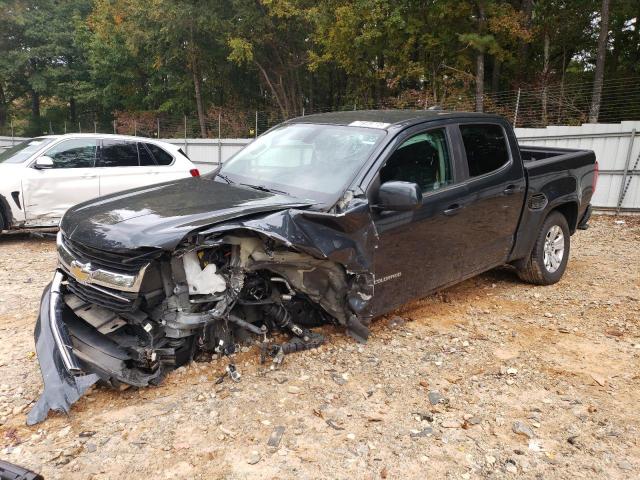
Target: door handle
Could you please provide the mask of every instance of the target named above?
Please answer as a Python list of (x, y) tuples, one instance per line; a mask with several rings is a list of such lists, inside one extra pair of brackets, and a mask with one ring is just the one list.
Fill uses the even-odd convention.
[(447, 216), (451, 216), (457, 214), (463, 208), (462, 205), (458, 204), (453, 204), (443, 211), (443, 214)]
[(516, 193), (517, 189), (515, 185), (509, 185), (503, 190), (503, 194), (506, 195), (511, 195), (515, 193)]
[(96, 178), (97, 176), (97, 174), (86, 174), (88, 175), (83, 175), (82, 177), (83, 179), (87, 179)]

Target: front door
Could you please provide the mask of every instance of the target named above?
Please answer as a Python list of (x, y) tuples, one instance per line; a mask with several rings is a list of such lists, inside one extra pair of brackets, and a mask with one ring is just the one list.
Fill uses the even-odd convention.
[(463, 261), (461, 254), (464, 245), (462, 232), (466, 226), (459, 216), (459, 199), (465, 195), (465, 187), (455, 182), (450, 136), (446, 127), (410, 134), (389, 157), (379, 172), (379, 185), (388, 181), (397, 180), (416, 183), (421, 187), (423, 194), (422, 206), (416, 210), (408, 212), (375, 211), (373, 215), (379, 238), (379, 244), (375, 254), (375, 282), (374, 311), (378, 314), (389, 311), (410, 300), (422, 297), (441, 286), (454, 282), (463, 275)]
[(43, 154), (53, 159), (53, 168), (45, 169), (27, 168), (23, 183), (23, 190), (26, 221), (27, 226), (56, 226), (66, 210), (78, 203), (95, 198), (99, 196), (99, 180), (94, 166), (96, 157), (97, 143), (95, 139), (86, 138), (65, 140), (52, 147)]

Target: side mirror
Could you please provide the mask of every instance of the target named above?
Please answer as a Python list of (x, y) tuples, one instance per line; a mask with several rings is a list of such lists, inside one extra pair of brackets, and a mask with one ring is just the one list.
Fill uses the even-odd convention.
[(378, 194), (378, 207), (384, 210), (399, 211), (408, 211), (416, 209), (422, 205), (422, 191), (419, 185), (415, 183), (400, 181), (390, 181), (382, 184), (379, 189)]
[(36, 159), (34, 166), (37, 169), (50, 169), (54, 167), (54, 164), (53, 159), (47, 156), (41, 156)]

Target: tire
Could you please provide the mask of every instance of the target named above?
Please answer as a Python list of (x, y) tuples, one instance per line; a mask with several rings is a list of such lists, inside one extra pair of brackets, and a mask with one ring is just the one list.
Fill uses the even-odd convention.
[(570, 234), (567, 220), (561, 213), (556, 211), (547, 216), (537, 236), (535, 244), (529, 257), (524, 265), (518, 269), (518, 274), (521, 280), (538, 285), (550, 285), (556, 283), (562, 278), (567, 266), (570, 250)]
[(4, 230), (8, 229), (8, 223), (6, 219), (5, 214), (2, 208), (0, 206), (0, 232)]

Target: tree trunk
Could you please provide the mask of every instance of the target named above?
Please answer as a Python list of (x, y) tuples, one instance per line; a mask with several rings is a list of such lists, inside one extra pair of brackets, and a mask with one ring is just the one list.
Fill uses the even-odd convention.
[(75, 124), (77, 120), (77, 115), (76, 102), (75, 98), (71, 97), (69, 103), (69, 113), (70, 121)]
[(205, 116), (204, 107), (202, 98), (201, 87), (201, 79), (199, 73), (199, 69), (194, 66), (192, 70), (193, 72), (193, 77), (195, 94), (197, 111), (198, 117), (201, 133), (201, 138), (207, 138), (207, 134)]
[(193, 77), (195, 98), (198, 117), (201, 134), (201, 138), (208, 138), (206, 127), (205, 112), (202, 96), (201, 81), (202, 83), (199, 66), (199, 56), (195, 44), (195, 40), (193, 28), (193, 21), (191, 21), (189, 31), (190, 35), (189, 50), (188, 49), (190, 69)]
[(476, 100), (476, 112), (483, 112), (484, 100), (484, 52), (478, 52), (476, 58), (476, 94), (475, 92)]
[(284, 99), (282, 99), (280, 94), (271, 80), (268, 74), (262, 65), (258, 61), (254, 60), (255, 65), (256, 65), (262, 74), (267, 84), (277, 103), (283, 117), (285, 119), (289, 118), (287, 109), (285, 106)]
[(604, 76), (604, 72), (609, 22), (609, 12), (610, 0), (602, 0), (600, 32), (597, 47), (596, 66), (592, 94), (592, 98), (589, 116), (589, 123), (597, 123), (600, 111), (602, 90)]
[[(484, 106), (484, 73), (485, 55), (483, 50), (479, 50), (476, 55), (476, 76), (475, 80), (476, 86), (476, 93), (475, 97), (476, 109), (477, 112), (483, 112)], [(484, 32), (485, 22), (485, 13), (483, 0), (477, 0), (478, 16), (478, 32), (481, 36)]]
[(491, 88), (493, 92), (499, 91), (500, 86), (500, 82), (501, 70), (502, 62), (498, 59), (494, 57), (494, 60), (492, 74)]
[(5, 127), (7, 118), (7, 106), (6, 97), (4, 93), (4, 89), (0, 83), (0, 130)]
[(542, 96), (541, 100), (542, 102), (542, 118), (543, 126), (546, 126), (548, 122), (548, 85), (549, 65), (549, 61), (550, 39), (549, 34), (546, 30), (544, 36), (543, 60), (542, 83), (543, 81)]
[(562, 115), (564, 99), (564, 88), (566, 68), (566, 60), (567, 56), (566, 53), (566, 49), (563, 45), (563, 56), (562, 71), (560, 89), (560, 96), (558, 108), (558, 114), (557, 123), (562, 125)]
[[(521, 81), (524, 77), (526, 73), (525, 68), (528, 62), (529, 41), (525, 40), (521, 40), (519, 51), (519, 56), (517, 80)], [(533, 0), (523, 0), (521, 6), (521, 10), (520, 10), (524, 17), (524, 25), (527, 30), (531, 28), (533, 16)]]
[(39, 93), (34, 90), (31, 90), (32, 103), (31, 107), (31, 111), (33, 119), (39, 119), (40, 117), (40, 97)]

